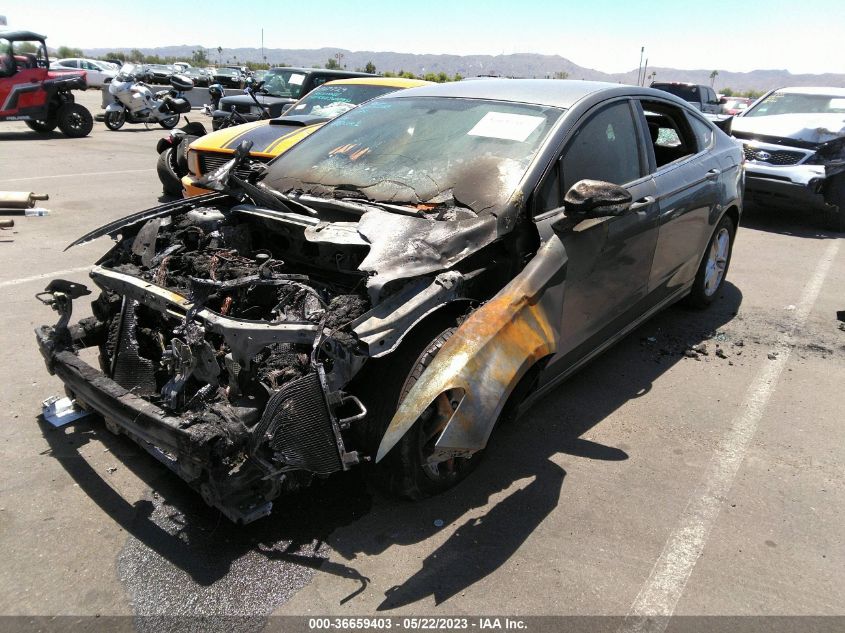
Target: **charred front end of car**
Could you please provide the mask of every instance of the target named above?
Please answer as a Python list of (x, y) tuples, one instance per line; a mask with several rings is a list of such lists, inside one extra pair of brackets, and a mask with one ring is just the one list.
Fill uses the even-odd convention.
[[(219, 208), (192, 207), (185, 213), (148, 219), (127, 230), (107, 256), (90, 273), (101, 294), (93, 303), (93, 317), (67, 328), (72, 301), (84, 291), (53, 283), (41, 297), (62, 315), (57, 325), (36, 331), (49, 368), (58, 375), (81, 404), (102, 413), (109, 428), (131, 436), (200, 491), (206, 500), (235, 521), (248, 522), (269, 512), (269, 498), (306, 483), (312, 475), (325, 476), (358, 463), (358, 453), (346, 450), (343, 431), (366, 413), (361, 401), (328, 382), (326, 370), (352, 376), (363, 361), (343, 327), (369, 310), (369, 298), (355, 290), (362, 278), (339, 270), (331, 279), (316, 275), (287, 273), (271, 244), (285, 241), (283, 225), (268, 229), (263, 223), (227, 218)], [(100, 372), (84, 364), (76, 354), (80, 348), (99, 347)], [(349, 248), (350, 271), (362, 255)], [(330, 343), (322, 340), (336, 330)]]
[[(58, 324), (36, 329), (37, 340), (50, 372), (58, 376), (80, 406), (101, 414), (109, 430), (129, 436), (199, 491), (205, 500), (235, 522), (247, 523), (268, 514), (276, 496), (373, 458), (377, 447), (359, 441), (362, 425), (382, 424), (368, 417), (368, 406), (351, 388), (370, 359), (390, 354), (419, 320), (456, 301), (469, 303), (468, 291), (490, 285), (489, 279), (507, 277), (494, 267), (468, 276), (458, 270), (444, 270), (446, 261), (416, 256), (420, 273), (404, 280), (382, 259), (383, 275), (364, 271), (367, 255), (378, 257), (404, 231), (420, 236), (420, 226), (439, 228), (431, 221), (369, 210), (358, 214), (357, 222), (319, 220), (307, 214), (241, 204), (226, 195), (214, 194), (153, 209), (88, 236), (111, 234), (117, 242), (89, 273), (94, 286), (93, 316), (70, 325), (73, 302), (92, 292), (84, 286), (56, 280), (38, 298), (60, 313)], [(78, 355), (83, 348), (97, 348), (100, 368), (89, 366)], [(361, 235), (375, 225), (387, 237), (370, 242)], [(464, 242), (458, 250), (471, 252)]]

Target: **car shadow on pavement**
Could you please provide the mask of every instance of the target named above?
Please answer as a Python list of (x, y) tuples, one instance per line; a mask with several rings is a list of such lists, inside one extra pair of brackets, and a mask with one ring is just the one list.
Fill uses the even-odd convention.
[[(432, 595), (438, 605), (494, 572), (513, 555), (554, 509), (566, 500), (565, 471), (559, 464), (561, 454), (590, 460), (621, 461), (629, 457), (622, 448), (601, 445), (580, 437), (628, 402), (647, 393), (656, 379), (684, 358), (684, 351), (709, 339), (737, 314), (743, 295), (732, 283), (724, 284), (719, 301), (703, 312), (677, 305), (655, 317), (548, 395), (517, 421), (496, 430), (478, 471), (450, 493), (413, 506), (395, 507), (384, 513), (377, 507), (351, 530), (343, 530), (343, 540), (338, 542), (336, 532), (330, 540), (331, 548), (346, 556), (354, 556), (357, 550), (376, 555), (403, 538), (379, 540), (378, 535), (392, 532), (409, 537), (406, 542), (416, 542), (441, 530), (430, 519), (424, 527), (415, 531), (407, 527), (435, 517), (457, 524), (457, 529), (422, 561), (420, 569), (400, 584), (387, 591), (378, 610), (387, 610), (411, 604)], [(358, 541), (348, 542), (346, 534), (358, 535)]]
[(6, 140), (15, 141), (24, 141), (33, 140), (31, 141), (58, 139), (65, 139), (71, 143), (75, 140), (80, 139), (70, 139), (58, 130), (47, 133), (43, 133), (27, 130), (17, 130), (15, 131), (6, 131), (0, 132), (0, 141)]
[(827, 228), (823, 214), (819, 211), (808, 211), (798, 208), (786, 208), (749, 203), (744, 210), (740, 227), (797, 237), (815, 239), (835, 239), (841, 235)]
[[(40, 422), (51, 453), (86, 494), (139, 545), (127, 570), (145, 557), (159, 560), (137, 573), (137, 585), (171, 585), (177, 593), (213, 587), (213, 601), (231, 600), (248, 585), (265, 583), (271, 568), (274, 587), (284, 587), (286, 578), (303, 577), (303, 572), (330, 574), (353, 582), (348, 593), (337, 598), (343, 604), (365, 593), (371, 580), (348, 563), (360, 555), (378, 556), (390, 548), (413, 545), (448, 534), (409, 577), (386, 592), (379, 610), (393, 609), (432, 596), (438, 605), (488, 576), (509, 560), (566, 496), (565, 471), (558, 463), (561, 455), (612, 462), (627, 460), (628, 454), (620, 447), (605, 446), (580, 437), (630, 400), (649, 392), (654, 381), (683, 358), (685, 349), (709, 339), (737, 314), (743, 295), (733, 284), (725, 283), (720, 300), (704, 312), (675, 306), (649, 321), (533, 407), (521, 419), (497, 429), (476, 471), (458, 487), (444, 494), (418, 502), (387, 500), (367, 487), (363, 473), (355, 470), (316, 481), (310, 489), (276, 500), (273, 515), (246, 526), (236, 526), (203, 502), (199, 494), (128, 439), (110, 434), (97, 416), (60, 430)], [(152, 489), (142, 500), (127, 501), (108, 480), (116, 473), (99, 473), (81, 453), (95, 439), (125, 467)], [(267, 591), (255, 599), (263, 604), (243, 605), (244, 612), (271, 612), (311, 579), (293, 582), (288, 593)]]
[[(151, 550), (185, 572), (199, 585), (213, 584), (228, 573), (231, 562), (253, 549), (268, 551), (281, 543), (283, 554), (290, 555), (307, 545), (318, 551), (328, 534), (338, 527), (355, 520), (369, 510), (371, 501), (358, 472), (318, 481), (310, 489), (286, 496), (278, 502), (279, 508), (271, 517), (245, 526), (235, 525), (203, 501), (201, 495), (127, 438), (110, 434), (99, 416), (93, 416), (57, 430), (39, 416), (38, 420), (49, 446), (49, 454), (58, 460), (74, 481), (113, 521)], [(113, 476), (111, 472), (100, 473), (82, 453), (90, 452), (88, 445), (96, 441), (118, 461), (112, 467), (116, 473), (119, 466), (127, 469), (151, 489), (149, 494), (133, 503), (125, 499), (108, 479)], [(345, 575), (356, 576), (344, 570)]]

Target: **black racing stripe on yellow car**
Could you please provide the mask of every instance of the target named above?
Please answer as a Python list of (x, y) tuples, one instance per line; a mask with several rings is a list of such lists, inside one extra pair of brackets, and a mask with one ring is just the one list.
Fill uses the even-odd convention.
[[(240, 143), (245, 140), (251, 140), (255, 141), (250, 135), (254, 128), (251, 128), (239, 133), (234, 136), (225, 143), (220, 145), (220, 149), (228, 149), (235, 150)], [(253, 150), (258, 151), (254, 144)]]
[(299, 128), (266, 124), (248, 130), (232, 139), (221, 148), (235, 150), (239, 144), (245, 140), (249, 140), (253, 142), (251, 152), (257, 153), (268, 152), (271, 146), (278, 141), (291, 133), (299, 130)]
[[(279, 138), (268, 146), (265, 151), (268, 153), (276, 155), (285, 151), (310, 134), (312, 125), (300, 128), (296, 128), (291, 132)], [(286, 147), (280, 148), (281, 144), (286, 144)]]

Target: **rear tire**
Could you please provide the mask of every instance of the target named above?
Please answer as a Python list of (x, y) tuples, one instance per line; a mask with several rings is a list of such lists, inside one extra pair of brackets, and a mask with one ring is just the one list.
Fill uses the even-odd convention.
[(104, 118), (104, 122), (107, 128), (113, 131), (117, 131), (123, 126), (126, 121), (126, 110), (124, 109), (118, 111), (106, 111)]
[(88, 135), (93, 128), (93, 118), (90, 112), (82, 105), (75, 103), (65, 103), (59, 109), (57, 114), (58, 126), (65, 135), (71, 138), (80, 138)]
[(181, 115), (177, 113), (169, 118), (159, 121), (159, 125), (163, 128), (169, 130), (173, 129), (180, 123)]
[(718, 223), (709, 241), (695, 278), (691, 292), (687, 299), (688, 304), (698, 308), (704, 308), (710, 305), (717, 297), (727, 275), (731, 257), (736, 228), (732, 219), (725, 214)]
[(172, 148), (169, 148), (160, 154), (157, 163), (157, 172), (162, 185), (163, 191), (166, 195), (177, 198), (182, 196), (182, 186), (181, 181), (175, 170), (175, 161)]
[(42, 120), (25, 121), (27, 126), (34, 131), (41, 133), (51, 133), (58, 125), (58, 117), (56, 113), (53, 113), (48, 119)]

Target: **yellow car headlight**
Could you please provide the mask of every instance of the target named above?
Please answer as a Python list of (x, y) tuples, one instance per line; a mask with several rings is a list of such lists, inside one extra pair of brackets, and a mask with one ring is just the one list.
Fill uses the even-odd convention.
[(200, 166), (199, 153), (198, 151), (189, 148), (186, 155), (187, 161), (187, 166), (190, 174), (197, 176), (202, 175)]

